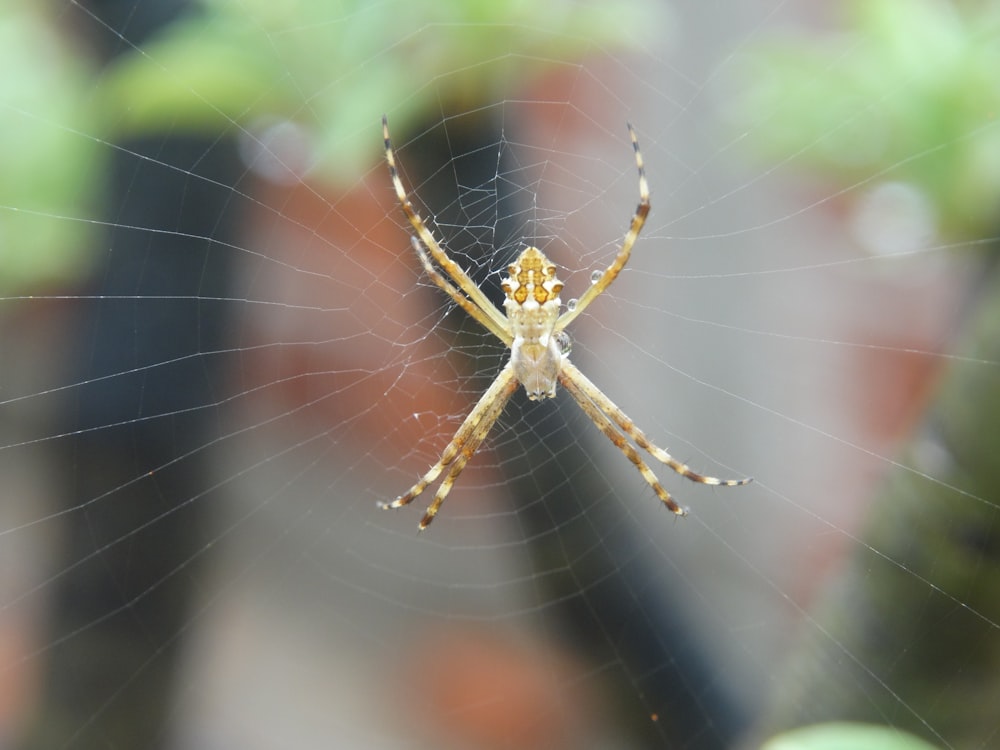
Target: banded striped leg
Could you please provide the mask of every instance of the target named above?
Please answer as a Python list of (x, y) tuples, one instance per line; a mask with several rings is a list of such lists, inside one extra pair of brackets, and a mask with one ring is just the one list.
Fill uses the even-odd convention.
[(498, 327), (492, 318), (483, 314), (474, 302), (460, 292), (458, 288), (449, 282), (432, 263), (418, 238), (411, 235), (411, 243), (421, 262), (429, 278), (441, 289), (445, 292), (465, 311), (509, 347), (514, 339), (506, 329)]
[(438, 462), (405, 494), (388, 503), (378, 503), (381, 508), (396, 509), (409, 504), (448, 467), (448, 472), (438, 489), (432, 502), (419, 525), (420, 530), (426, 528), (436, 515), (452, 486), (501, 414), (507, 402), (519, 384), (514, 376), (512, 367), (509, 362), (503, 369), (461, 425), (452, 440), (444, 450)]
[(477, 451), (498, 419), (508, 401), (519, 385), (515, 379), (510, 384), (505, 391), (500, 394), (490, 410), (475, 429), (466, 443), (465, 447), (454, 460), (450, 467), (448, 472), (440, 484), (433, 500), (419, 523), (419, 530), (423, 531), (433, 520), (451, 489), (468, 462)]
[(673, 458), (667, 451), (652, 443), (649, 439), (622, 410), (576, 367), (567, 360), (563, 365), (563, 372), (566, 378), (573, 380), (575, 384), (598, 408), (612, 419), (624, 433), (634, 440), (638, 446), (680, 475), (692, 481), (703, 484), (717, 486), (740, 486), (752, 482), (752, 477), (737, 479), (722, 479), (697, 473), (685, 464)]
[(621, 432), (617, 430), (607, 415), (600, 409), (566, 369), (568, 362), (564, 362), (564, 367), (559, 376), (559, 381), (572, 396), (591, 420), (634, 465), (664, 504), (675, 514), (682, 516), (687, 514), (687, 510), (677, 504), (669, 493), (660, 483), (656, 476)]
[(644, 165), (636, 134), (631, 124), (627, 123), (628, 131), (633, 148), (639, 177), (639, 187), (640, 199), (630, 223), (621, 248), (613, 261), (597, 280), (579, 297), (575, 307), (563, 313), (557, 321), (556, 332), (561, 331), (615, 280), (628, 261), (632, 248), (644, 225), (650, 209), (649, 190), (645, 174)]
[[(493, 321), (494, 326), (484, 325), (492, 331), (505, 328), (506, 317), (485, 295), (461, 267), (444, 252), (422, 219), (413, 207), (401, 182), (396, 165), (396, 160), (389, 133), (387, 118), (384, 114), (382, 119), (384, 144), (386, 161), (398, 200), (409, 222), (434, 260), (456, 283), (482, 313)], [(480, 315), (474, 315), (476, 319), (482, 321)]]

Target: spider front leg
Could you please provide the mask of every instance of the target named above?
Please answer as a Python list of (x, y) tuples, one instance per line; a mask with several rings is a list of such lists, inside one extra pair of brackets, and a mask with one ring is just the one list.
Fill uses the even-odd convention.
[(467, 463), (476, 452), (499, 417), (511, 396), (519, 385), (513, 373), (513, 367), (508, 363), (480, 399), (459, 428), (439, 459), (409, 491), (389, 503), (379, 503), (380, 508), (397, 509), (409, 504), (431, 483), (438, 477), (445, 468), (450, 468), (418, 526), (421, 531), (432, 522), (448, 493)]
[[(396, 163), (396, 159), (389, 132), (387, 117), (383, 115), (382, 122), (385, 157), (392, 183), (402, 210), (422, 243), (438, 265), (456, 284), (483, 314), (474, 316), (486, 327), (502, 338), (498, 332), (505, 329), (505, 317), (490, 301), (463, 269), (446, 254), (413, 206), (400, 179)], [(482, 318), (491, 318), (493, 324), (487, 324)], [(442, 286), (444, 290), (453, 296), (449, 290)]]
[(497, 325), (492, 318), (482, 312), (471, 299), (465, 296), (434, 267), (419, 239), (411, 234), (411, 244), (418, 256), (428, 277), (456, 303), (472, 317), (496, 336), (509, 347), (513, 339), (511, 334), (504, 328)]
[(631, 124), (626, 122), (634, 153), (639, 179), (639, 190), (640, 198), (619, 252), (609, 266), (600, 276), (578, 299), (574, 308), (568, 310), (561, 315), (557, 323), (556, 330), (561, 332), (574, 319), (615, 280), (628, 261), (633, 247), (644, 225), (650, 210), (650, 200), (648, 183), (645, 174), (644, 163), (635, 132)]

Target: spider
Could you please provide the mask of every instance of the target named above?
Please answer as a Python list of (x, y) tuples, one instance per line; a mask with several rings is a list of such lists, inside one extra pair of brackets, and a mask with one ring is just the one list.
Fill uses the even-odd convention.
[(457, 263), (446, 254), (411, 203), (399, 176), (386, 116), (382, 120), (385, 157), (397, 198), (416, 235), (410, 241), (427, 275), (450, 298), (509, 348), (511, 357), (456, 432), (438, 460), (406, 493), (389, 502), (379, 502), (381, 508), (397, 509), (409, 504), (448, 469), (418, 526), (421, 532), (432, 522), (465, 466), (477, 451), (520, 384), (531, 401), (555, 397), (557, 382), (565, 388), (595, 425), (630, 460), (667, 508), (681, 517), (688, 512), (677, 504), (626, 437), (679, 475), (705, 485), (737, 486), (749, 483), (752, 479), (721, 479), (697, 473), (649, 440), (633, 421), (569, 360), (569, 338), (564, 329), (592, 303), (616, 278), (626, 263), (651, 207), (643, 161), (634, 129), (627, 123), (639, 177), (639, 201), (621, 247), (611, 264), (602, 272), (595, 272), (591, 286), (560, 315), (562, 282), (558, 279), (556, 266), (536, 247), (527, 247), (509, 267), (509, 277), (500, 283), (505, 295), (502, 313)]

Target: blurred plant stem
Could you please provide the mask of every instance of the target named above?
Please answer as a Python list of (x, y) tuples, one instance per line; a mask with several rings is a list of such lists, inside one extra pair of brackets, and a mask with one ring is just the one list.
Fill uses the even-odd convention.
[[(984, 747), (995, 743), (997, 707), (1000, 703), (1000, 566), (1000, 429), (1000, 274), (997, 263), (989, 261), (976, 294), (970, 299), (965, 336), (959, 341), (921, 427), (890, 470), (849, 559), (803, 627), (804, 638), (790, 656), (759, 729), (764, 736), (793, 727), (834, 720), (888, 724), (950, 747)], [(840, 4), (846, 28), (830, 34), (785, 34), (761, 43), (751, 56), (734, 110), (759, 157), (837, 182), (844, 189), (873, 186), (875, 180), (903, 183), (925, 203), (932, 235), (976, 242), (994, 252), (1000, 191), (997, 69), (1000, 64), (1000, 2), (954, 3), (929, 0), (848, 0)], [(874, 219), (891, 232), (892, 218), (882, 211)]]
[(1000, 493), (1000, 316), (1000, 267), (994, 264), (979, 291), (978, 305), (921, 427), (875, 497), (870, 516), (852, 556), (806, 624), (804, 640), (792, 654), (774, 696), (763, 729), (766, 734), (794, 726), (833, 719), (890, 723), (936, 743), (956, 747), (985, 747), (995, 740), (1000, 692), (1000, 532), (997, 504)]

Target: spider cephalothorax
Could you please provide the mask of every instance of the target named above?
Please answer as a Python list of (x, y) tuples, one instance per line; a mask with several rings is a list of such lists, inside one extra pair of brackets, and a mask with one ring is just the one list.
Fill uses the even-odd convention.
[(398, 174), (387, 122), (383, 116), (383, 135), (386, 159), (397, 197), (416, 235), (411, 242), (429, 278), (470, 315), (511, 349), (511, 358), (468, 415), (438, 460), (407, 493), (381, 506), (398, 509), (410, 503), (447, 468), (447, 472), (418, 527), (422, 530), (432, 521), (459, 475), (482, 443), (520, 383), (531, 401), (554, 397), (557, 382), (562, 385), (594, 423), (635, 466), (663, 503), (673, 512), (683, 516), (686, 511), (675, 502), (626, 437), (683, 477), (702, 484), (732, 486), (747, 484), (751, 479), (726, 480), (698, 474), (650, 441), (631, 419), (570, 361), (566, 326), (615, 280), (626, 263), (650, 210), (649, 193), (642, 157), (634, 130), (627, 125), (639, 174), (640, 200), (618, 253), (607, 269), (594, 275), (593, 282), (571, 308), (561, 313), (560, 293), (563, 287), (554, 264), (536, 247), (527, 247), (509, 267), (509, 275), (501, 284), (505, 294), (504, 313), (496, 307), (456, 262), (444, 252), (409, 200)]

